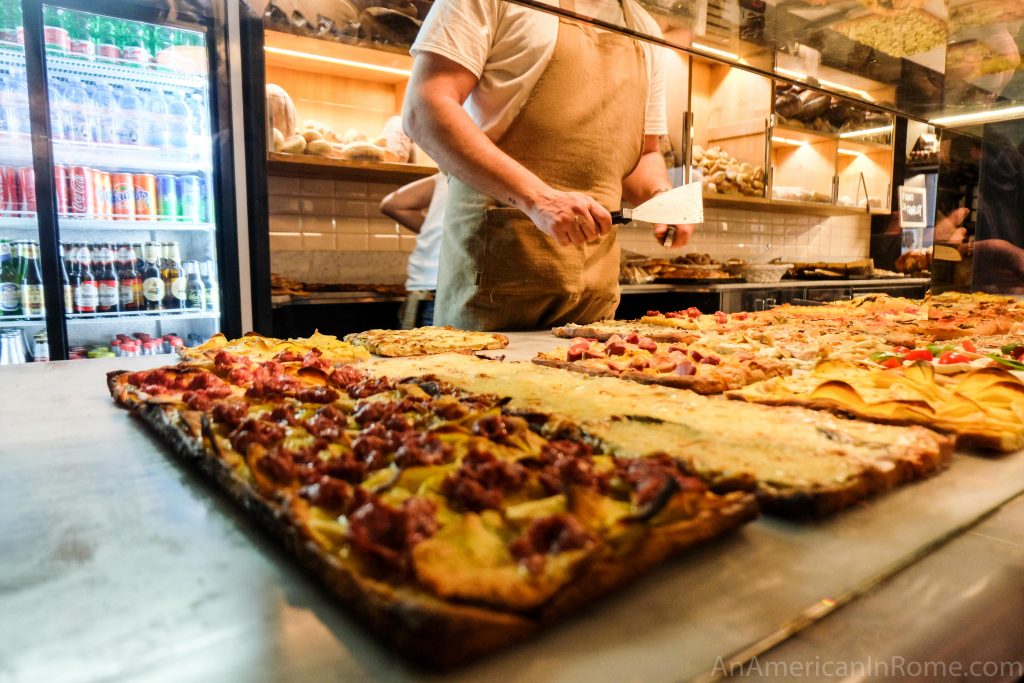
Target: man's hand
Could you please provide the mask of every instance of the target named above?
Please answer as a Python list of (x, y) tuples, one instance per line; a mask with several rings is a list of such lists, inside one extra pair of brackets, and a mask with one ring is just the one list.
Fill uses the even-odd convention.
[(550, 188), (535, 197), (522, 209), (540, 230), (557, 241), (559, 245), (582, 244), (601, 239), (611, 231), (611, 217), (608, 211), (588, 195), (578, 192), (561, 192)]
[(653, 224), (653, 236), (658, 243), (671, 249), (680, 248), (687, 244), (696, 226), (692, 224), (681, 224), (673, 226), (676, 229), (673, 241), (666, 246), (664, 242), (670, 226), (663, 224)]

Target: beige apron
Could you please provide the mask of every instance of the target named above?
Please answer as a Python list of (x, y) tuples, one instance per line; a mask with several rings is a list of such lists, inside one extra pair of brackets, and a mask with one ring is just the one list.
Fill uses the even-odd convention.
[[(541, 231), (519, 210), (500, 206), (498, 202), (455, 178), (450, 178), (435, 306), (435, 324), (482, 330), (535, 329), (573, 322), (585, 323), (612, 316), (618, 304), (619, 248), (616, 227), (605, 239), (582, 245), (562, 246)], [(559, 17), (557, 41), (550, 61), (524, 106), (496, 146), (557, 190), (585, 192), (610, 211), (620, 208), (623, 178), (636, 167), (642, 152), (648, 83), (644, 52), (637, 41)]]

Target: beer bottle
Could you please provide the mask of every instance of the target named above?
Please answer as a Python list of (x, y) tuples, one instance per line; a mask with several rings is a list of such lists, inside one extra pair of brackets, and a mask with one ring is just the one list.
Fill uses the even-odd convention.
[(68, 266), (68, 258), (71, 246), (61, 243), (60, 248), (62, 255), (60, 262), (60, 272), (64, 305), (65, 314), (69, 314), (74, 312), (74, 300), (72, 284), (69, 277)]
[(118, 255), (120, 266), (119, 278), (120, 296), (120, 311), (136, 311), (143, 308), (142, 291), (142, 283), (135, 262), (135, 256), (130, 244), (125, 243), (119, 246)]
[(98, 285), (91, 265), (92, 259), (90, 249), (87, 243), (80, 243), (78, 250), (78, 263), (72, 280), (74, 300), (74, 313), (95, 313), (98, 305)]
[(6, 239), (0, 239), (0, 316), (16, 316), (21, 314), (20, 295), (18, 284), (18, 273), (14, 257), (12, 253), (12, 243)]
[(219, 290), (217, 281), (215, 268), (212, 261), (205, 261), (200, 264), (200, 272), (201, 278), (206, 290), (206, 310), (214, 312), (219, 311)]
[(187, 280), (180, 264), (179, 248), (177, 242), (165, 242), (164, 247), (165, 258), (162, 274), (165, 285), (165, 309), (183, 309), (187, 307)]
[(186, 282), (187, 306), (190, 310), (201, 311), (206, 310), (206, 288), (200, 276), (199, 262), (192, 260), (185, 263), (185, 270), (187, 275)]
[(145, 263), (140, 272), (140, 277), (142, 281), (143, 303), (144, 310), (158, 310), (162, 309), (165, 296), (165, 287), (161, 272), (157, 264), (160, 259), (161, 244), (157, 242), (147, 242), (144, 247)]
[(100, 266), (97, 274), (98, 288), (98, 312), (115, 313), (119, 311), (120, 295), (118, 276), (114, 266), (114, 256), (113, 245), (109, 243), (100, 245)]
[(37, 242), (31, 241), (26, 246), (26, 250), (23, 260), (24, 268), (20, 282), (21, 304), (24, 315), (31, 317), (45, 317), (45, 305), (43, 295), (43, 283), (38, 256)]

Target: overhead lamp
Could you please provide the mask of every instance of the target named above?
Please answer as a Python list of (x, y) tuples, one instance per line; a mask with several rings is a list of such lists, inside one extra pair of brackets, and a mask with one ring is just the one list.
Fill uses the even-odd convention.
[(954, 126), (973, 123), (981, 123), (1020, 117), (1024, 115), (1024, 106), (1017, 106), (1000, 109), (941, 117), (929, 120), (929, 124), (940, 126)]
[(865, 155), (861, 152), (841, 147), (837, 150), (839, 154), (858, 157)]
[(277, 54), (333, 64), (402, 76), (407, 78), (411, 76), (411, 70), (374, 64), (363, 62), (302, 52), (265, 45), (264, 50), (269, 53)]
[(806, 141), (789, 138), (778, 136), (773, 135), (770, 140), (777, 143), (786, 145), (799, 146), (805, 146), (808, 144)]
[(893, 126), (891, 125), (854, 131), (849, 131), (839, 134), (839, 138), (844, 138), (862, 137), (879, 134), (892, 132)]
[(691, 48), (697, 50), (722, 57), (734, 61), (742, 61), (739, 55), (713, 47), (704, 45), (696, 42), (691, 42)]

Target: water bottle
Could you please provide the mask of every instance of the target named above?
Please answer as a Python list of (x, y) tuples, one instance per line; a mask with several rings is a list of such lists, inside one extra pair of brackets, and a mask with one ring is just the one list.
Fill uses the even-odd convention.
[(170, 147), (177, 149), (188, 149), (190, 142), (190, 111), (180, 91), (166, 91), (165, 96), (167, 111), (166, 121), (167, 125), (167, 140)]
[(49, 84), (50, 113), (51, 121), (51, 137), (55, 140), (65, 140), (69, 138), (70, 130), (70, 122), (68, 118), (68, 107), (64, 92), (64, 85), (61, 81), (50, 79)]
[(118, 101), (110, 85), (99, 81), (93, 89), (92, 100), (95, 119), (95, 142), (102, 144), (118, 144)]
[(11, 91), (11, 133), (30, 135), (30, 118), (27, 81), (24, 70), (12, 71), (12, 77), (8, 80)]
[(90, 143), (94, 141), (94, 118), (92, 102), (83, 84), (77, 79), (70, 79), (65, 90), (64, 95), (67, 108), (67, 118), (65, 129), (68, 135), (66, 139), (75, 142)]
[(12, 107), (13, 99), (13, 91), (10, 77), (0, 78), (0, 134), (8, 134), (14, 132), (13, 127), (13, 111)]
[(206, 145), (209, 132), (207, 124), (207, 111), (205, 99), (201, 93), (194, 93), (188, 99), (187, 103), (189, 111), (189, 130), (193, 147), (201, 149)]
[(143, 145), (143, 133), (142, 129), (144, 117), (146, 116), (144, 100), (136, 88), (129, 86), (124, 89), (122, 94), (118, 101), (118, 143), (125, 145)]
[(144, 143), (153, 146), (163, 149), (168, 148), (168, 104), (159, 90), (154, 88), (149, 93), (146, 99), (146, 107)]

